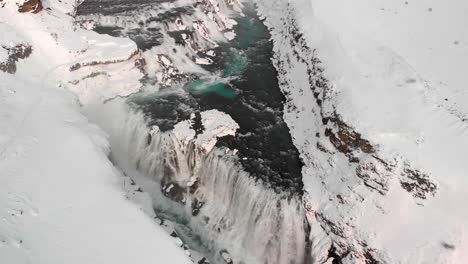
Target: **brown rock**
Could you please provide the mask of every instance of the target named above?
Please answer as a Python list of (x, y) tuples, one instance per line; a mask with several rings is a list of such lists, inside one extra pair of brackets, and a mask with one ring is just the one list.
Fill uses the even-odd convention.
[(375, 152), (373, 147), (368, 140), (362, 138), (361, 134), (355, 131), (349, 126), (339, 119), (333, 118), (335, 119), (328, 119), (323, 123), (328, 123), (329, 120), (335, 123), (337, 127), (337, 132), (335, 132), (330, 128), (325, 129), (325, 136), (327, 136), (336, 149), (345, 154), (348, 154), (354, 151), (360, 149), (363, 153), (370, 154)]
[(435, 196), (438, 188), (437, 184), (431, 179), (429, 175), (422, 172), (418, 170), (409, 168), (407, 164), (405, 169), (404, 168), (400, 182), (403, 189), (410, 193), (416, 198), (424, 200), (431, 196)]
[(43, 6), (41, 0), (26, 0), (21, 6), (20, 4), (18, 10), (21, 14), (22, 13), (30, 12), (35, 14), (39, 12), (43, 9)]

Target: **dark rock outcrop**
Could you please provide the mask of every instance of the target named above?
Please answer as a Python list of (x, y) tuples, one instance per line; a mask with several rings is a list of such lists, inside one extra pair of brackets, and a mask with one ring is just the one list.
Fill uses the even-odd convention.
[(412, 197), (418, 198), (424, 200), (430, 196), (434, 196), (436, 193), (438, 188), (436, 183), (432, 181), (430, 177), (426, 174), (420, 171), (415, 169), (411, 169), (407, 163), (402, 173), (402, 178), (400, 179), (401, 187), (414, 196)]
[(28, 58), (31, 54), (32, 52), (32, 48), (30, 45), (24, 44), (19, 44), (13, 47), (4, 47), (6, 46), (0, 47), (6, 49), (8, 52), (8, 58), (5, 62), (0, 62), (0, 71), (1, 71), (12, 74), (16, 73), (17, 68), (16, 64), (19, 60)]

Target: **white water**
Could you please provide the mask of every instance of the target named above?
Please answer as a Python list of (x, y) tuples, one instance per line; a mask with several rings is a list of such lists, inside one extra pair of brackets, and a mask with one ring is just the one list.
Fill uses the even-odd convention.
[[(154, 208), (162, 214), (177, 215), (199, 240), (212, 255), (208, 256), (216, 263), (226, 263), (220, 255), (220, 251), (227, 250), (235, 263), (264, 263), (273, 264), (304, 263), (307, 245), (306, 240), (307, 227), (300, 197), (288, 199), (256, 182), (244, 171), (240, 170), (235, 160), (236, 156), (231, 152), (224, 149), (215, 148), (208, 153), (191, 142), (180, 142), (172, 132), (161, 132), (147, 127), (141, 113), (136, 113), (121, 100), (115, 100), (104, 105), (88, 107), (90, 118), (101, 126), (110, 136), (112, 151), (112, 161), (129, 176), (135, 179), (153, 198)], [(197, 216), (192, 216), (192, 205), (196, 201), (205, 203)], [(166, 198), (161, 194), (170, 189), (169, 194), (177, 203)], [(189, 188), (197, 178), (196, 188)], [(138, 175), (144, 175), (144, 180), (138, 180)]]

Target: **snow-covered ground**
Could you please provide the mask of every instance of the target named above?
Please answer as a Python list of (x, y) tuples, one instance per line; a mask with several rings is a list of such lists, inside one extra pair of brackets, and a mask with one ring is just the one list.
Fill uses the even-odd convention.
[[(468, 146), (468, 91), (464, 82), (468, 65), (468, 2), (459, 0), (443, 1), (374, 1), (368, 0), (350, 1), (330, 0), (270, 1), (259, 1), (260, 13), (265, 16), (267, 25), (272, 29), (275, 43), (275, 59), (288, 101), (285, 114), (297, 145), (305, 162), (304, 181), (309, 195), (310, 209), (317, 218), (311, 222), (319, 224), (326, 234), (319, 232), (315, 235), (315, 258), (327, 258), (319, 255), (329, 237), (334, 244), (329, 251), (342, 257), (345, 263), (360, 263), (373, 260), (389, 263), (464, 263), (468, 258), (468, 211), (463, 209), (463, 204), (468, 198), (468, 166), (466, 162)], [(435, 191), (423, 198), (407, 192), (407, 180), (415, 177), (407, 174), (406, 165), (425, 175), (428, 182), (418, 181), (413, 185), (436, 186)], [(371, 143), (374, 149), (366, 148), (366, 141), (359, 141), (360, 147), (348, 153), (342, 142), (356, 137), (355, 131)], [(372, 170), (362, 173), (364, 167)], [(319, 75), (328, 81), (326, 85)]]
[[(12, 74), (0, 71), (0, 263), (10, 264), (29, 263), (190, 263), (184, 252), (175, 241), (136, 204), (129, 200), (123, 187), (124, 177), (116, 170), (108, 159), (109, 145), (105, 134), (96, 126), (90, 124), (81, 112), (80, 103), (73, 94), (63, 88), (65, 85), (75, 92), (82, 103), (94, 100), (101, 100), (120, 95), (126, 95), (139, 89), (139, 71), (134, 67), (132, 56), (137, 56), (135, 44), (128, 40), (102, 36), (74, 27), (69, 13), (73, 12), (75, 1), (51, 1), (43, 1), (44, 9), (37, 14), (19, 12), (15, 1), (0, 2), (0, 66), (13, 53), (7, 50), (21, 44), (32, 46), (32, 54), (16, 61), (16, 72)], [(103, 72), (96, 76), (93, 72)], [(80, 80), (81, 84), (72, 81)], [(73, 65), (76, 70), (70, 70)]]
[[(387, 1), (379, 0), (256, 0), (267, 25), (272, 31), (275, 53), (274, 62), (280, 74), (281, 87), (287, 98), (285, 116), (305, 165), (303, 172), (307, 195), (304, 200), (311, 225), (312, 259), (328, 262), (337, 257), (344, 263), (465, 263), (468, 258), (468, 212), (463, 205), (468, 199), (468, 91), (464, 82), (468, 65), (468, 2), (461, 0), (438, 1), (434, 0)], [(183, 250), (136, 204), (130, 201), (123, 187), (129, 178), (122, 177), (108, 160), (109, 144), (105, 134), (82, 115), (80, 105), (130, 94), (139, 90), (142, 73), (135, 62), (145, 56), (158, 57), (163, 69), (178, 63), (177, 56), (167, 58), (169, 51), (157, 49), (142, 55), (132, 40), (100, 35), (73, 24), (72, 14), (78, 2), (71, 0), (43, 0), (44, 9), (35, 14), (18, 12), (18, 5), (28, 1), (0, 1), (0, 263), (189, 263)], [(218, 132), (234, 133), (238, 126), (226, 118), (228, 125)], [(213, 136), (199, 138), (211, 148)], [(200, 38), (206, 33), (204, 28), (194, 23)], [(229, 22), (216, 9), (216, 16), (225, 24)], [(201, 122), (209, 128), (206, 117), (211, 112), (205, 112)], [(230, 39), (234, 33), (228, 31), (224, 38)], [(195, 63), (187, 63), (184, 67), (196, 67)], [(302, 225), (295, 223), (296, 229), (303, 231)]]
[(74, 13), (75, 1), (48, 1), (44, 3), (46, 9), (36, 14), (28, 13), (18, 13), (15, 1), (8, 1), (0, 11), (0, 25), (2, 37), (2, 46), (11, 46), (16, 42), (26, 43), (32, 46), (33, 52), (32, 56), (40, 56), (41, 62), (30, 74), (43, 73), (45, 79), (59, 80), (77, 95), (82, 103), (98, 100), (103, 100), (119, 96), (126, 96), (139, 90), (141, 86), (139, 79), (144, 76), (135, 66), (135, 61), (139, 56), (139, 52), (134, 42), (128, 39), (111, 37), (107, 35), (100, 35), (92, 31), (85, 30), (73, 24), (73, 19), (68, 13)]

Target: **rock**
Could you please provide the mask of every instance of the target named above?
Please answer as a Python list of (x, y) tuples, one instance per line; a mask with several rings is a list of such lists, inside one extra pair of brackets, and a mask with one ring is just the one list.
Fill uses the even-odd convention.
[(19, 44), (11, 48), (6, 47), (2, 47), (8, 51), (8, 58), (5, 62), (0, 62), (0, 71), (1, 71), (12, 74), (16, 73), (17, 68), (16, 66), (16, 62), (17, 62), (21, 59), (25, 59), (30, 56), (32, 52), (32, 48), (30, 45), (24, 44)]
[(418, 198), (424, 200), (430, 196), (434, 197), (436, 193), (438, 189), (437, 185), (430, 177), (430, 176), (418, 170), (409, 168), (409, 164), (405, 164), (405, 168), (403, 170), (402, 177), (400, 180), (401, 187), (414, 196), (412, 197)]
[(198, 264), (209, 264), (209, 262), (204, 256), (202, 259), (198, 261)]
[(41, 0), (27, 0), (20, 4), (18, 10), (21, 13), (31, 12), (31, 13), (35, 14), (39, 12), (43, 9), (43, 6)]
[(174, 182), (171, 182), (164, 184), (162, 188), (163, 194), (170, 199), (176, 202), (183, 204), (185, 204), (185, 195), (186, 189), (178, 184)]
[(196, 197), (192, 202), (191, 206), (192, 208), (192, 214), (193, 216), (197, 216), (199, 213), (201, 208), (203, 207), (204, 203), (205, 202), (199, 201)]
[(233, 262), (233, 261), (230, 255), (227, 251), (228, 250), (221, 250), (220, 253), (222, 258), (224, 259), (225, 263), (230, 264), (234, 263)]
[(139, 69), (141, 71), (139, 72), (146, 73), (145, 68), (147, 64), (145, 59), (143, 58), (139, 58), (137, 59), (136, 59), (134, 63), (135, 63), (135, 67)]
[(367, 139), (362, 138), (361, 134), (353, 130), (353, 129), (338, 118), (332, 119), (337, 126), (337, 132), (334, 132), (332, 128), (327, 128), (325, 132), (325, 136), (329, 137), (330, 141), (336, 148), (336, 149), (345, 154), (347, 154), (353, 151), (358, 150), (368, 154), (375, 152), (374, 148)]
[(77, 63), (73, 65), (70, 67), (70, 72), (75, 71), (81, 68), (81, 64)]
[(371, 159), (369, 161), (361, 163), (356, 169), (356, 175), (363, 180), (365, 186), (371, 189), (376, 191), (382, 195), (384, 195), (389, 191), (388, 181), (390, 180), (391, 176), (385, 169), (383, 165), (377, 161)]

